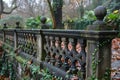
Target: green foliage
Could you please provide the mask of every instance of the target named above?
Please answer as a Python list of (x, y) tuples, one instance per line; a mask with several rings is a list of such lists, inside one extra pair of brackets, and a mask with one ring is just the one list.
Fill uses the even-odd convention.
[(41, 80), (49, 80), (47, 79), (52, 80), (52, 76), (48, 70), (49, 69), (44, 69), (43, 71), (42, 69), (43, 76)]
[(83, 19), (94, 20), (96, 20), (96, 18), (94, 14), (94, 11), (92, 10), (88, 11), (85, 11), (85, 13), (83, 17)]
[(48, 29), (52, 29), (53, 24), (51, 19), (49, 18), (47, 18), (46, 24), (49, 25), (50, 28)]
[(40, 70), (40, 66), (37, 66), (33, 64), (30, 65), (31, 72), (33, 76), (36, 74), (38, 74)]
[(92, 24), (96, 19), (96, 18), (93, 11), (92, 10), (90, 11), (86, 11), (85, 14), (82, 19), (70, 19), (70, 18), (65, 21), (64, 20), (64, 24), (67, 24), (70, 30), (71, 29), (77, 29), (82, 30), (86, 29), (87, 26)]
[[(0, 76), (3, 76), (11, 78), (9, 79), (12, 80), (16, 80), (15, 77), (15, 72), (13, 68), (13, 63), (8, 60), (9, 56), (14, 55), (11, 53), (13, 53), (12, 51), (9, 55), (5, 50), (4, 53), (3, 53), (1, 58), (0, 56)], [(5, 46), (4, 44), (4, 48), (7, 48)]]
[(115, 10), (114, 12), (107, 15), (106, 18), (107, 23), (109, 21), (113, 21), (119, 19), (120, 19), (120, 13), (119, 15), (118, 10)]
[(24, 64), (28, 61), (19, 56), (16, 56), (15, 58), (18, 62), (23, 63), (24, 63)]
[(32, 17), (27, 19), (26, 22), (26, 28), (29, 28), (27, 29), (32, 28), (39, 28), (40, 22), (40, 16), (39, 16), (36, 18)]
[[(27, 63), (29, 62), (29, 59), (24, 59), (23, 57), (19, 56), (17, 56), (14, 52), (13, 54), (14, 49), (12, 50), (10, 50), (10, 55), (9, 52), (6, 56), (5, 54), (5, 58), (6, 59), (9, 60), (7, 59), (8, 55), (10, 60), (10, 57), (14, 58), (14, 60), (15, 60), (19, 63), (21, 64), (23, 71), (22, 70), (22, 75), (24, 75), (25, 70), (24, 72), (25, 68), (26, 67), (30, 68), (31, 76), (22, 76), (22, 80), (31, 80), (29, 79), (38, 80), (62, 80), (62, 78), (60, 77), (55, 76), (50, 73), (48, 69), (44, 68), (45, 69), (41, 69), (39, 65), (31, 64)], [(5, 59), (2, 63), (1, 61), (3, 61), (3, 60), (0, 59), (0, 63), (0, 65), (1, 65), (2, 65), (2, 69), (1, 70), (1, 66), (0, 67), (0, 75), (4, 75), (7, 74), (6, 70), (10, 70), (12, 72), (8, 73), (10, 74), (10, 78), (11, 80), (15, 80), (16, 77), (15, 76), (14, 69), (11, 69), (14, 67), (10, 65), (12, 64), (8, 64), (8, 63)], [(5, 43), (3, 46), (4, 50), (7, 49), (8, 49), (8, 47)], [(36, 75), (40, 75), (38, 74), (42, 75), (42, 78), (38, 78), (40, 79), (36, 78)], [(8, 62), (12, 63), (12, 61), (10, 61)]]
[(43, 69), (42, 71), (43, 77), (39, 80), (63, 80), (62, 77), (58, 77), (51, 74), (47, 68)]
[(109, 8), (110, 12), (112, 12), (117, 9), (120, 9), (120, 1), (114, 0), (110, 1), (106, 1), (108, 2), (107, 5), (104, 3), (103, 3), (107, 8), (108, 10)]
[(93, 22), (93, 20), (83, 19), (77, 19), (75, 20), (69, 20), (64, 22), (64, 24), (67, 24), (69, 28), (69, 29), (73, 29), (82, 30), (86, 29), (87, 26), (92, 24)]
[[(26, 28), (29, 29), (38, 29), (36, 28), (41, 29), (41, 25), (40, 27), (41, 23), (40, 19), (41, 17), (41, 16), (39, 16), (35, 18), (34, 17), (28, 18), (25, 23), (26, 24)], [(48, 24), (52, 30), (52, 20), (48, 18), (47, 19), (46, 24)]]
[(105, 17), (104, 21), (110, 25), (114, 27), (113, 28), (118, 30), (120, 26), (120, 12), (117, 10), (113, 11), (115, 12), (109, 14)]
[(101, 80), (110, 80), (112, 78), (108, 77), (111, 75), (111, 70), (108, 68), (106, 68), (105, 73), (103, 76), (103, 79)]

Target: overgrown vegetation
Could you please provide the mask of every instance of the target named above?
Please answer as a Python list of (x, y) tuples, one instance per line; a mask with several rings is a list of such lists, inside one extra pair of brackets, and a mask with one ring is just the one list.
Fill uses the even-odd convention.
[(27, 19), (26, 22), (26, 28), (32, 29), (33, 27), (33, 29), (36, 28), (40, 28), (40, 23), (41, 25), (40, 20), (40, 16), (39, 16), (36, 18), (32, 17)]
[[(42, 25), (41, 20), (41, 16), (37, 16), (39, 17), (32, 17), (27, 19), (25, 23), (26, 25), (26, 27), (24, 28), (31, 29), (41, 29), (41, 23)], [(47, 20), (45, 24), (49, 25), (50, 27), (51, 30), (53, 25), (52, 24), (52, 20), (49, 18), (47, 18)]]
[(115, 29), (119, 30), (120, 28), (120, 14), (119, 10), (116, 10), (106, 16), (104, 20), (108, 25), (113, 26), (114, 31)]
[[(22, 72), (19, 74), (22, 74), (18, 76), (21, 77), (22, 80), (31, 80), (29, 79), (38, 80), (62, 80), (62, 78), (60, 77), (55, 76), (51, 74), (47, 68), (43, 68), (43, 69), (39, 66), (41, 65), (37, 65), (33, 64), (32, 60), (30, 59), (26, 59), (20, 56), (15, 54), (14, 51), (14, 49), (10, 47), (5, 44), (2, 45), (4, 46), (2, 46), (5, 51), (7, 50), (5, 49), (9, 49), (10, 50), (8, 54), (8, 52), (4, 53), (3, 52), (3, 57), (0, 57), (0, 66), (1, 64), (0, 69), (0, 77), (2, 76), (3, 79), (8, 78), (6, 79), (14, 80), (18, 79), (16, 78), (17, 76), (15, 75), (19, 73), (16, 73), (14, 67), (16, 66), (12, 66), (15, 64), (13, 63), (12, 62), (16, 61), (17, 63), (21, 65)], [(9, 57), (9, 61), (8, 59)]]
[(67, 25), (68, 27), (68, 29), (77, 29), (81, 30), (86, 29), (87, 26), (92, 24), (96, 19), (96, 18), (93, 11), (91, 9), (90, 11), (86, 11), (85, 14), (82, 19), (76, 18), (78, 19), (73, 19), (67, 18), (69, 19), (64, 22), (65, 26)]

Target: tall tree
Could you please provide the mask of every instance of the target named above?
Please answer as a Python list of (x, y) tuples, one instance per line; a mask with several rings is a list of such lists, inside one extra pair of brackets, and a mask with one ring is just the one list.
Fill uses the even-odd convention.
[[(53, 26), (54, 24), (53, 28), (56, 29), (62, 29), (63, 28), (62, 23), (62, 12), (63, 0), (52, 0), (54, 1), (47, 0), (47, 1), (49, 5), (50, 10), (52, 18), (53, 18)], [(51, 5), (51, 3), (52, 3), (52, 4)]]
[(63, 0), (53, 0), (53, 9), (56, 22), (56, 28), (61, 29), (62, 27), (62, 12)]
[(0, 20), (2, 16), (2, 14), (8, 14), (12, 13), (13, 10), (17, 8), (16, 1), (17, 0), (13, 0), (12, 2), (12, 5), (10, 11), (5, 11), (4, 2), (3, 0), (0, 0)]

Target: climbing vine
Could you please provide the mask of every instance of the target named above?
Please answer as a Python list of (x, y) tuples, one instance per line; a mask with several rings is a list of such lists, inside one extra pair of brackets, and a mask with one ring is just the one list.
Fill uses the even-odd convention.
[[(0, 64), (1, 66), (0, 66), (0, 75), (2, 78), (0, 78), (0, 80), (2, 79), (3, 80), (4, 78), (10, 78), (10, 80), (16, 80), (16, 77), (15, 77), (16, 75), (15, 75), (15, 72), (13, 68), (13, 63), (11, 62), (8, 59), (10, 55), (9, 54), (7, 54), (7, 52), (5, 51), (3, 53), (1, 59), (0, 59)], [(5, 46), (4, 46), (5, 47)], [(12, 53), (12, 52), (11, 53)], [(11, 55), (12, 55), (12, 54)]]
[[(96, 57), (96, 55), (99, 50), (99, 48), (103, 48), (102, 47), (110, 42), (110, 40), (105, 40), (107, 41), (104, 41), (97, 45), (97, 46), (92, 54), (92, 77), (91, 75), (90, 80), (99, 80), (97, 79), (95, 73), (96, 75), (96, 71), (97, 65), (102, 61), (100, 60), (96, 60), (95, 55)], [(102, 80), (109, 80), (110, 71), (111, 70), (106, 68), (106, 71), (102, 78)]]
[[(0, 60), (0, 65), (3, 65), (1, 66), (3, 67), (0, 66), (0, 75), (8, 77), (10, 80), (16, 80), (16, 76), (17, 72), (16, 74), (14, 69), (13, 69), (14, 67), (12, 61), (8, 60), (11, 59), (13, 59), (19, 63), (20, 63), (23, 70), (22, 71), (22, 75), (24, 75), (21, 79), (24, 80), (31, 80), (29, 79), (38, 80), (62, 80), (62, 78), (57, 76), (52, 75), (49, 71), (49, 70), (45, 68), (46, 69), (41, 69), (39, 65), (37, 65), (33, 64), (31, 59), (24, 59), (24, 58), (20, 56), (15, 54), (14, 51), (15, 50), (11, 48), (4, 44), (3, 46), (4, 50), (7, 49), (11, 50), (5, 53), (4, 54), (1, 60), (1, 57)], [(31, 76), (30, 74), (29, 76), (24, 74), (26, 74), (26, 72), (29, 68)], [(41, 76), (43, 77), (38, 78), (37, 79), (37, 75)]]

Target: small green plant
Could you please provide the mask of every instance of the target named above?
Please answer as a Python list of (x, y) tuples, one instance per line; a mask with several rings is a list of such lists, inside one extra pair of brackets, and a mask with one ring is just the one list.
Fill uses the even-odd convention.
[[(41, 16), (37, 16), (39, 17), (32, 17), (27, 19), (26, 22), (26, 28), (29, 29), (41, 29), (41, 28), (40, 24), (41, 26), (41, 20), (40, 22)], [(47, 18), (46, 25), (47, 23), (50, 27), (51, 30), (52, 28), (52, 20), (49, 18)]]
[(27, 28), (39, 28), (40, 22), (40, 16), (39, 16), (36, 18), (32, 17), (27, 19), (26, 24)]
[(104, 21), (111, 26), (113, 26), (113, 29), (117, 29), (118, 31), (120, 24), (120, 14), (118, 10), (113, 11), (115, 12), (109, 14), (105, 17)]
[(96, 20), (96, 18), (94, 14), (94, 11), (92, 10), (88, 11), (85, 11), (85, 16), (84, 14), (83, 19), (90, 20)]

